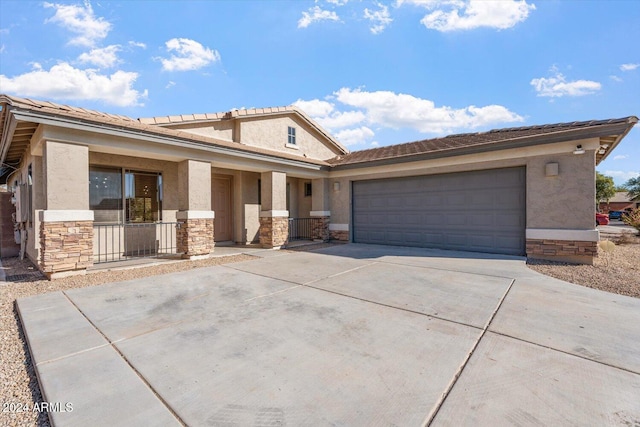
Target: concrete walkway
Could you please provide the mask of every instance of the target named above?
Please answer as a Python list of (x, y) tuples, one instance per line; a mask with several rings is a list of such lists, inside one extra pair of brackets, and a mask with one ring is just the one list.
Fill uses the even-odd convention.
[(624, 425), (640, 424), (640, 299), (618, 296), (552, 279), (527, 269), (522, 258), (433, 250), (352, 244), (299, 253), (273, 252), (256, 260), (95, 287), (58, 292), (22, 299), (17, 303), (45, 400), (72, 404), (73, 412), (51, 412), (54, 425), (271, 425)]

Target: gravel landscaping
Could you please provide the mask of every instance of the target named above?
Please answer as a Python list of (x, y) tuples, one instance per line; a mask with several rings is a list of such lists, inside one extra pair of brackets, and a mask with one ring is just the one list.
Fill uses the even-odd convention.
[(593, 265), (573, 265), (564, 263), (535, 260), (528, 260), (527, 265), (532, 269), (543, 274), (569, 282), (613, 293), (640, 298), (640, 237), (634, 236), (625, 233), (621, 235), (602, 236), (611, 240), (615, 245), (612, 251), (608, 252), (601, 250)]

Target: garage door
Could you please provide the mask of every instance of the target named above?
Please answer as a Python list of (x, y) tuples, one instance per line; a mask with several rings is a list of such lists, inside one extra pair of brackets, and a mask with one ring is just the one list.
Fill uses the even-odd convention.
[(353, 241), (361, 243), (424, 247), (505, 254), (524, 255), (525, 249), (525, 168), (510, 168), (438, 175), (361, 181), (353, 182)]

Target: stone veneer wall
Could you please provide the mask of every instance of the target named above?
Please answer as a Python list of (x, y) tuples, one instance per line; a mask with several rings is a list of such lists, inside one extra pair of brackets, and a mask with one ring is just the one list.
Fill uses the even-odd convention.
[(40, 269), (50, 278), (57, 273), (78, 270), (83, 270), (93, 265), (93, 221), (59, 221), (47, 222), (41, 221), (40, 226)]
[(526, 244), (526, 252), (528, 256), (542, 257), (547, 256), (551, 257), (556, 256), (560, 257), (583, 256), (597, 257), (598, 251), (597, 242), (589, 241), (577, 241), (555, 240), (545, 240), (527, 239)]
[(330, 221), (330, 217), (314, 217), (312, 223), (312, 240), (320, 240), (324, 242), (328, 242), (330, 237), (329, 227)]
[(348, 242), (349, 240), (349, 231), (341, 231), (334, 230), (330, 231), (330, 240), (334, 240)]
[(288, 217), (260, 217), (260, 244), (266, 248), (278, 248), (286, 244), (288, 240)]
[(177, 240), (177, 251), (183, 253), (183, 257), (200, 256), (210, 254), (214, 248), (214, 221), (211, 217), (206, 219), (184, 219), (178, 220), (180, 227), (176, 230)]

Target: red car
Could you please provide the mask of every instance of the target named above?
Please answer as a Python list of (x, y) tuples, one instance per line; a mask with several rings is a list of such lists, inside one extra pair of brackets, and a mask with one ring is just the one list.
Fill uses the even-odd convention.
[(601, 225), (608, 225), (609, 223), (609, 218), (607, 214), (597, 213), (596, 214), (596, 226)]

